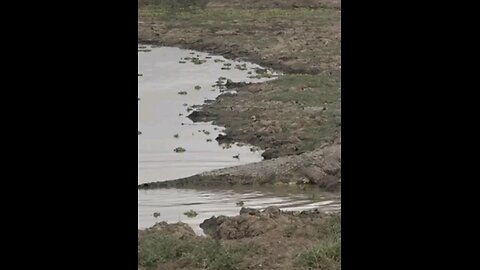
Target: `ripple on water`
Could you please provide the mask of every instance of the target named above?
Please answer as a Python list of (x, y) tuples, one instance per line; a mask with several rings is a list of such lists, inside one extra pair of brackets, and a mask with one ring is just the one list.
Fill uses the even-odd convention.
[[(139, 190), (138, 212), (138, 228), (145, 228), (149, 227), (160, 221), (175, 222), (184, 222), (192, 226), (195, 231), (201, 235), (202, 232), (198, 225), (209, 217), (222, 215), (233, 216), (238, 214), (242, 206), (237, 206), (237, 202), (244, 201), (244, 207), (262, 209), (274, 205), (283, 210), (292, 211), (304, 210), (318, 208), (325, 212), (338, 211), (340, 206), (339, 198), (334, 197), (330, 194), (325, 195), (324, 201), (314, 201), (305, 194), (288, 194), (280, 195), (273, 192), (245, 191), (223, 190), (200, 191), (191, 189), (160, 189), (156, 190)], [(182, 214), (190, 210), (194, 210), (199, 214), (194, 218), (189, 218)], [(152, 217), (154, 212), (158, 212), (162, 215), (158, 218)]]

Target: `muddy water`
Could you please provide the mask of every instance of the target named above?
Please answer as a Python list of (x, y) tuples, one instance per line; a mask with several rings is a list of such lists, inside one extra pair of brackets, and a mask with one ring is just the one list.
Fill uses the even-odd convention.
[[(203, 190), (181, 189), (160, 189), (158, 190), (139, 190), (138, 211), (138, 228), (145, 228), (149, 227), (160, 221), (175, 222), (183, 222), (189, 224), (198, 234), (202, 234), (202, 230), (199, 226), (204, 220), (213, 216), (225, 215), (230, 216), (237, 215), (242, 207), (236, 203), (243, 202), (243, 207), (248, 207), (258, 209), (262, 209), (274, 205), (279, 207), (283, 210), (304, 210), (318, 208), (325, 212), (330, 212), (340, 210), (340, 198), (329, 194), (317, 194), (314, 199), (311, 195), (292, 192), (248, 190)], [(199, 214), (196, 217), (190, 218), (183, 214), (189, 210), (193, 210)], [(159, 213), (160, 217), (154, 217), (153, 213)]]
[[(261, 161), (261, 150), (247, 145), (219, 145), (215, 139), (223, 131), (222, 127), (207, 123), (194, 123), (186, 116), (207, 100), (213, 100), (225, 90), (220, 86), (214, 86), (219, 77), (224, 77), (236, 82), (261, 82), (268, 79), (248, 78), (255, 75), (258, 65), (228, 60), (222, 57), (199, 52), (166, 47), (155, 48), (139, 45), (138, 62), (138, 129), (141, 133), (138, 137), (138, 184), (157, 181), (176, 179), (215, 169)], [(285, 210), (301, 210), (319, 207), (326, 211), (335, 211), (340, 207), (338, 198), (324, 195), (314, 200), (307, 195), (293, 192), (238, 190), (215, 190), (160, 189), (158, 190), (138, 190), (138, 228), (147, 228), (160, 221), (175, 222), (181, 221), (190, 224), (198, 234), (202, 232), (198, 225), (205, 219), (220, 215), (237, 215), (241, 207), (236, 202), (244, 201), (244, 207), (263, 208), (272, 205), (276, 205)], [(197, 211), (198, 216), (190, 219), (182, 213), (191, 210)], [(196, 65), (186, 58), (195, 57), (206, 62)], [(173, 150), (178, 147), (184, 148), (186, 152), (178, 153)], [(156, 212), (160, 213), (160, 217), (153, 217)]]
[[(204, 171), (249, 163), (262, 160), (261, 151), (255, 150), (248, 146), (231, 145), (227, 148), (218, 144), (214, 139), (222, 132), (223, 128), (209, 123), (194, 123), (186, 117), (194, 105), (201, 105), (207, 100), (213, 100), (224, 90), (214, 86), (219, 77), (225, 77), (233, 81), (260, 82), (267, 79), (251, 79), (247, 77), (256, 75), (254, 68), (260, 67), (253, 64), (230, 61), (218, 56), (211, 56), (205, 53), (183, 50), (176, 48), (162, 47), (141, 49), (151, 51), (138, 53), (138, 73), (142, 75), (138, 77), (138, 130), (143, 133), (138, 136), (138, 184), (173, 179), (190, 176)], [(207, 62), (201, 64), (195, 64), (183, 58), (196, 57)], [(178, 147), (184, 148), (187, 152), (177, 153), (173, 150)], [(245, 70), (236, 69), (235, 66), (245, 64)], [(195, 89), (196, 85), (202, 88)], [(178, 61), (187, 62), (182, 64)]]

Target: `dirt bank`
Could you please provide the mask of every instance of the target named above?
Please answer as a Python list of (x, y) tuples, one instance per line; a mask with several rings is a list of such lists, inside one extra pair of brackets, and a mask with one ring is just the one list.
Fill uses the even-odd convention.
[(282, 157), (257, 163), (234, 167), (216, 170), (189, 177), (176, 180), (143, 184), (138, 187), (142, 189), (167, 188), (169, 187), (182, 188), (205, 186), (212, 186), (216, 187), (232, 185), (264, 185), (268, 184), (279, 185), (286, 185), (315, 186), (323, 190), (331, 192), (340, 192), (341, 170), (341, 144), (335, 144), (326, 146), (304, 154)]
[[(185, 12), (149, 5), (139, 8), (138, 38), (139, 42), (201, 50), (223, 55), (229, 58), (242, 58), (269, 67), (289, 73), (302, 73), (315, 74), (324, 73), (334, 76), (339, 76), (340, 66), (340, 16), (339, 1), (326, 0), (328, 1), (240, 1), (222, 1), (209, 1), (204, 9), (193, 12)], [(264, 8), (258, 10), (259, 5)]]
[(270, 207), (261, 212), (254, 209), (242, 208), (240, 215), (233, 217), (218, 216), (205, 220), (201, 225), (208, 237), (196, 236), (188, 225), (181, 223), (172, 224), (160, 223), (147, 230), (139, 231), (138, 249), (140, 269), (311, 269), (340, 269), (340, 237), (341, 231), (340, 226), (341, 220), (339, 214), (328, 215), (315, 211), (291, 212), (283, 212), (275, 207)]
[(238, 95), (220, 95), (215, 102), (210, 103), (200, 111), (192, 113), (189, 117), (194, 121), (213, 121), (216, 125), (226, 126), (226, 136), (222, 136), (216, 139), (221, 143), (242, 142), (260, 147), (265, 150), (262, 157), (269, 159), (284, 156), (301, 154), (318, 148), (327, 144), (332, 144), (340, 140), (341, 122), (340, 82), (334, 78), (322, 75), (295, 75), (287, 74), (276, 80), (265, 83), (234, 87)]

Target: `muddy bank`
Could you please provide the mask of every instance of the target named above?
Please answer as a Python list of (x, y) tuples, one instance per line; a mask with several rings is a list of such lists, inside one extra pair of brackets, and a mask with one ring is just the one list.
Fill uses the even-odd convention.
[(235, 1), (209, 1), (204, 8), (190, 12), (175, 11), (151, 5), (139, 7), (138, 38), (139, 42), (167, 46), (173, 46), (209, 52), (222, 55), (231, 59), (242, 58), (266, 67), (270, 67), (288, 73), (327, 74), (331, 76), (339, 76), (340, 70), (340, 1), (329, 0), (325, 1), (251, 1), (247, 3)]
[(270, 207), (262, 211), (252, 209), (242, 208), (240, 215), (233, 217), (218, 216), (205, 220), (201, 225), (208, 237), (196, 236), (189, 226), (183, 223), (169, 224), (163, 222), (145, 230), (139, 230), (138, 241), (139, 269), (292, 269), (340, 269), (341, 220), (339, 214), (327, 215), (318, 211), (284, 212), (275, 207)]
[(269, 1), (247, 0), (209, 0), (205, 7), (216, 8), (221, 8), (234, 7), (239, 8), (247, 6), (249, 8), (258, 8), (262, 9), (269, 8), (328, 8), (340, 9), (341, 0), (273, 0)]
[(189, 118), (195, 122), (200, 121), (209, 121), (225, 127), (226, 135), (216, 138), (221, 143), (241, 142), (261, 147), (265, 152), (261, 155), (266, 159), (284, 156), (301, 154), (340, 141), (341, 133), (341, 115), (340, 80), (320, 75), (285, 75), (275, 80), (260, 84), (241, 85), (237, 87), (231, 87), (238, 93), (234, 96), (230, 95), (221, 95), (213, 102), (190, 114)]
[(192, 187), (197, 186), (214, 187), (234, 185), (294, 185), (314, 187), (318, 187), (322, 190), (333, 192), (340, 192), (341, 182), (341, 144), (335, 144), (326, 146), (317, 150), (299, 155), (288, 156), (245, 165), (216, 170), (199, 174), (194, 176), (170, 181), (150, 183), (139, 185), (139, 189), (145, 189), (166, 188), (170, 187), (181, 188)]

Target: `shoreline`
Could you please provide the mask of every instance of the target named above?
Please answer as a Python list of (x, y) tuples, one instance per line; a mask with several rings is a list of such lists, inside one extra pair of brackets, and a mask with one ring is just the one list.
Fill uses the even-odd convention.
[[(220, 95), (212, 102), (202, 105), (201, 110), (188, 116), (194, 121), (212, 121), (217, 125), (224, 126), (226, 135), (216, 138), (220, 142), (239, 142), (257, 146), (264, 150), (263, 161), (211, 171), (180, 179), (138, 185), (139, 190), (163, 188), (229, 188), (294, 189), (299, 192), (312, 193), (329, 192), (340, 197), (341, 189), (341, 61), (340, 0), (284, 0), (279, 6), (277, 1), (261, 1), (245, 0), (241, 7), (236, 0), (190, 0), (206, 5), (192, 12), (180, 11), (171, 13), (158, 7), (139, 6), (138, 42), (156, 46), (171, 46), (221, 55), (228, 59), (248, 61), (283, 73), (278, 79), (260, 84), (231, 85), (238, 95)], [(208, 237), (199, 237), (184, 223), (159, 223), (150, 228), (138, 231), (138, 269), (319, 269), (340, 270), (341, 256), (341, 209), (336, 214), (326, 214), (319, 211), (287, 212), (274, 207), (268, 207), (264, 210), (241, 208), (239, 215), (229, 217), (219, 216), (204, 220), (201, 226)]]

